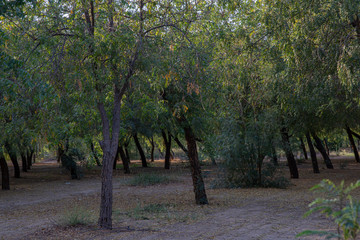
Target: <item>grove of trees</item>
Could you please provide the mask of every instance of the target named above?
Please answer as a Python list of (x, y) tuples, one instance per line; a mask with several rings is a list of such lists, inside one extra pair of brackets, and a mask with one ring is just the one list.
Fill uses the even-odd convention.
[(166, 169), (171, 168), (172, 148), (179, 147), (189, 159), (196, 204), (209, 204), (200, 167), (199, 150), (215, 164), (225, 165), (228, 186), (264, 186), (269, 183), (264, 171), (276, 167), (281, 153), (286, 157), (291, 178), (300, 178), (294, 154), (294, 148), (309, 150), (314, 173), (320, 173), (316, 151), (320, 152), (327, 168), (333, 169), (327, 146), (344, 138), (352, 148), (356, 161), (360, 163), (356, 142), (360, 131), (360, 2), (352, 0), (339, 1), (331, 0), (279, 0), (235, 1), (229, 0), (106, 0), (52, 0), (46, 1), (12, 0), (0, 2), (0, 162), (3, 190), (10, 190), (8, 160), (13, 164), (15, 178), (21, 177), (21, 172), (30, 170), (37, 151), (45, 143), (58, 153), (59, 161), (75, 155), (82, 159), (79, 152), (73, 152), (78, 148), (86, 149), (86, 155), (101, 167), (101, 199), (99, 227), (112, 229), (112, 178), (115, 160), (120, 156), (126, 173), (132, 172), (129, 166), (129, 144), (133, 144), (142, 161), (142, 167), (147, 167), (147, 157), (144, 152), (145, 145), (150, 147), (150, 158), (153, 162), (155, 148), (163, 149)]

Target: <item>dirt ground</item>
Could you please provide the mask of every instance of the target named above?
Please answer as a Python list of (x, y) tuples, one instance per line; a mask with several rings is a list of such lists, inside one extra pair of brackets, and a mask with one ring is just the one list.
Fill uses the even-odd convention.
[[(185, 163), (178, 161), (173, 163), (171, 171), (162, 169), (163, 161), (154, 162), (148, 170), (133, 166), (131, 175), (124, 175), (121, 169), (114, 172), (114, 199), (113, 230), (101, 230), (96, 227), (96, 220), (98, 215), (100, 192), (100, 168), (95, 168), (85, 170), (85, 177), (80, 180), (71, 180), (70, 175), (55, 162), (50, 160), (40, 163), (36, 163), (28, 173), (22, 173), (22, 179), (11, 178), (11, 191), (0, 191), (0, 239), (140, 239), (260, 239), (265, 240), (296, 239), (294, 235), (306, 229), (335, 231), (335, 227), (330, 221), (319, 215), (313, 215), (307, 218), (302, 217), (308, 209), (307, 205), (317, 196), (308, 189), (326, 177), (338, 183), (343, 179), (348, 183), (358, 180), (360, 173), (360, 164), (354, 163), (353, 158), (333, 157), (334, 170), (328, 170), (321, 164), (321, 174), (313, 174), (310, 162), (299, 164), (300, 179), (291, 180), (291, 186), (286, 189), (259, 188), (251, 189), (211, 189), (218, 168), (211, 166), (203, 166), (209, 201), (209, 206), (195, 206), (191, 181), (190, 170)], [(171, 176), (172, 182), (165, 184), (145, 187), (129, 185), (129, 180), (141, 172), (155, 172), (161, 175)], [(89, 220), (89, 224), (72, 227), (65, 224), (75, 212), (86, 212)], [(288, 171), (285, 165), (283, 169), (288, 176)], [(306, 239), (317, 239), (315, 236)], [(360, 196), (356, 191), (355, 196)]]

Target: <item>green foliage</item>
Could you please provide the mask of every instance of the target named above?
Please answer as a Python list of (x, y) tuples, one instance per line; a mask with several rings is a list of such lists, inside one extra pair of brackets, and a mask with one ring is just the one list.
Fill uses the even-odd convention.
[(83, 177), (83, 173), (79, 165), (78, 164), (79, 162), (84, 160), (85, 157), (84, 157), (83, 153), (78, 150), (80, 149), (74, 148), (70, 148), (66, 153), (62, 154), (61, 158), (61, 162), (63, 167), (70, 171), (72, 179), (80, 179)]
[(84, 208), (80, 207), (75, 207), (74, 209), (68, 210), (60, 220), (60, 224), (64, 226), (70, 226), (85, 225), (89, 224), (93, 221), (93, 217), (91, 212), (88, 210)]
[(167, 176), (151, 173), (142, 173), (144, 174), (139, 174), (135, 176), (130, 180), (129, 184), (133, 186), (148, 186), (160, 184), (166, 184), (170, 182), (172, 180)]
[(343, 180), (337, 187), (332, 181), (326, 179), (319, 182), (321, 183), (315, 186), (310, 190), (325, 194), (325, 197), (316, 198), (312, 203), (309, 204), (310, 210), (304, 215), (307, 216), (315, 212), (319, 212), (334, 221), (334, 223), (338, 226), (338, 230), (337, 234), (321, 231), (305, 231), (297, 235), (298, 236), (315, 235), (326, 236), (326, 239), (337, 238), (346, 240), (351, 239), (356, 239), (360, 231), (360, 201), (353, 199), (350, 193), (354, 190), (360, 187), (360, 180), (355, 183), (352, 183), (346, 187)]

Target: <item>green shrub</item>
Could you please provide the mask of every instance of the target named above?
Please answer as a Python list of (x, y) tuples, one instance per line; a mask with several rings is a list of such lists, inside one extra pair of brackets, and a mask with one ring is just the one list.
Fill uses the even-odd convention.
[(129, 184), (133, 186), (148, 186), (160, 184), (166, 184), (170, 182), (170, 178), (166, 176), (162, 175), (155, 174), (151, 173), (142, 173), (144, 174), (139, 174), (135, 176), (130, 180)]
[(80, 207), (80, 208), (77, 207), (73, 209), (68, 211), (67, 211), (61, 219), (60, 222), (61, 225), (67, 226), (86, 225), (91, 223), (92, 221), (92, 215), (90, 211)]
[(358, 200), (354, 200), (349, 193), (360, 186), (360, 180), (354, 184), (352, 183), (346, 188), (343, 180), (340, 185), (336, 186), (332, 181), (325, 179), (320, 182), (320, 184), (314, 186), (311, 190), (316, 191), (321, 193), (325, 193), (326, 197), (321, 197), (316, 199), (309, 205), (310, 209), (305, 215), (306, 217), (315, 212), (319, 212), (323, 214), (328, 218), (332, 219), (337, 226), (337, 233), (333, 233), (324, 231), (309, 230), (301, 232), (297, 237), (309, 235), (317, 235), (324, 236), (328, 239), (336, 238), (345, 240), (352, 239), (356, 239), (360, 231), (360, 203)]

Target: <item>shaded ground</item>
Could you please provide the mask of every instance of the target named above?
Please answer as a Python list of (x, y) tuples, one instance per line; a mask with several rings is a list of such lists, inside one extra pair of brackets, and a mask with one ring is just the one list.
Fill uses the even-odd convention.
[[(12, 179), (11, 191), (0, 191), (0, 239), (245, 239), (294, 239), (296, 234), (307, 229), (313, 229), (334, 230), (334, 226), (327, 220), (319, 216), (314, 216), (304, 219), (303, 215), (307, 210), (307, 206), (316, 196), (307, 190), (324, 178), (328, 178), (338, 182), (343, 178), (348, 182), (353, 182), (357, 180), (360, 173), (360, 165), (353, 163), (354, 159), (337, 157), (333, 161), (336, 170), (326, 170), (322, 165), (321, 174), (313, 175), (309, 162), (299, 165), (300, 179), (292, 181), (292, 185), (287, 189), (207, 189), (210, 204), (206, 206), (198, 206), (194, 204), (190, 173), (185, 163), (177, 162), (169, 172), (161, 168), (162, 162), (155, 163), (151, 169), (132, 168), (133, 174), (126, 176), (118, 169), (114, 174), (114, 227), (112, 231), (99, 230), (96, 226), (96, 220), (98, 213), (100, 186), (100, 169), (96, 168), (86, 171), (85, 176), (82, 180), (71, 180), (67, 172), (58, 167), (57, 163), (50, 161), (36, 164), (29, 173), (22, 173), (22, 179)], [(169, 175), (174, 180), (170, 183), (147, 187), (131, 186), (127, 182), (137, 173), (145, 171)], [(77, 211), (86, 211), (89, 215), (91, 221), (89, 225), (73, 227), (63, 227), (71, 214)], [(204, 166), (206, 185), (210, 186), (216, 171), (216, 167)], [(284, 170), (287, 176), (287, 169), (284, 165)]]

